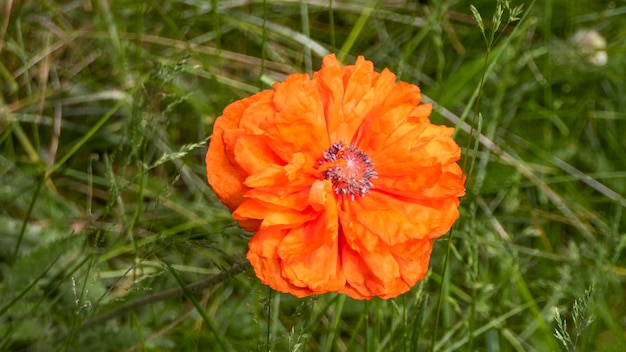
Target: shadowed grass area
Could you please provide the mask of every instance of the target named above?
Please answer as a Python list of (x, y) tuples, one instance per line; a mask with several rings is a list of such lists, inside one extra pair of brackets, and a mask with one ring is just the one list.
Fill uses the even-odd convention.
[[(626, 221), (624, 215), (626, 187), (626, 29), (623, 25), (625, 2), (550, 0), (524, 4), (521, 20), (494, 26), (495, 1), (480, 0), (218, 1), (2, 1), (0, 8), (0, 350), (23, 351), (246, 350), (277, 351), (551, 351), (626, 351)], [(302, 299), (272, 291), (260, 283), (244, 259), (250, 234), (241, 230), (207, 185), (204, 157), (213, 122), (227, 104), (263, 89), (293, 73), (317, 71), (324, 54), (332, 52), (349, 64), (362, 54), (380, 70), (388, 66), (402, 80), (417, 84), (435, 106), (432, 121), (457, 127), (456, 137), (466, 157), (467, 194), (462, 201), (461, 217), (450, 234), (436, 242), (427, 279), (397, 299), (362, 302), (331, 293)], [(594, 29), (607, 41), (604, 49), (573, 38), (580, 29)], [(485, 33), (494, 33), (493, 43), (488, 47), (469, 5), (482, 16)], [(594, 56), (605, 52), (606, 62)]]

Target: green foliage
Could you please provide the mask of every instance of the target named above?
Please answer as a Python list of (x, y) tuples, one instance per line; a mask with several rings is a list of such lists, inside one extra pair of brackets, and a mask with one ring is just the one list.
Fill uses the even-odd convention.
[(572, 317), (574, 334), (574, 338), (572, 340), (567, 328), (567, 320), (561, 318), (558, 308), (555, 311), (555, 319), (556, 325), (555, 336), (566, 350), (567, 351), (577, 351), (578, 341), (584, 331), (593, 321), (593, 317), (588, 310), (593, 292), (593, 286), (586, 290), (583, 296), (575, 301), (572, 310)]
[[(579, 350), (618, 351), (626, 349), (626, 243), (625, 224), (626, 107), (623, 56), (626, 49), (623, 2), (553, 0), (530, 3), (480, 0), (380, 1), (148, 1), (99, 1), (88, 2), (8, 1), (0, 5), (0, 265), (0, 350), (69, 351), (171, 350), (374, 351), (458, 350), (521, 351)], [(362, 302), (333, 294), (299, 299), (263, 287), (244, 262), (249, 234), (238, 227), (207, 185), (204, 156), (212, 125), (225, 106), (293, 73), (317, 70), (324, 54), (335, 51), (348, 64), (360, 55), (398, 74), (399, 79), (417, 84), (435, 107), (432, 121), (456, 127), (456, 137), (466, 157), (467, 195), (462, 201), (461, 216), (452, 233), (436, 242), (427, 279), (397, 299)], [(606, 47), (591, 47), (573, 39), (580, 29), (595, 29), (606, 41)], [(590, 58), (603, 51), (608, 58), (604, 65)]]

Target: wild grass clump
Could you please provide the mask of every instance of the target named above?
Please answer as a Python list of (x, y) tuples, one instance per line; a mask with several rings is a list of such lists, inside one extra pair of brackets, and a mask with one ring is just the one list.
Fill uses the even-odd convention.
[[(0, 7), (0, 350), (21, 351), (247, 350), (298, 351), (470, 351), (626, 351), (626, 221), (624, 215), (626, 187), (626, 108), (624, 3), (615, 2), (553, 0), (538, 2), (440, 0), (420, 1), (147, 1), (5, 1)], [(295, 72), (310, 72), (319, 68), (322, 56), (332, 52), (349, 64), (362, 54), (380, 70), (387, 67), (405, 81), (417, 84), (434, 107), (433, 122), (458, 128), (455, 137), (464, 152), (467, 194), (462, 200), (461, 217), (450, 233), (436, 242), (427, 278), (402, 297), (389, 300), (356, 301), (334, 293), (300, 299), (265, 288), (245, 263), (249, 234), (239, 228), (207, 185), (204, 157), (213, 122), (230, 102), (248, 96)], [(601, 36), (581, 37), (580, 29)]]

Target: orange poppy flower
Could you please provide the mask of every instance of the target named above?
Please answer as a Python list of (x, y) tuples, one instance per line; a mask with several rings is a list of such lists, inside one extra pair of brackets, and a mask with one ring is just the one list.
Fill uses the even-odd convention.
[(276, 290), (300, 297), (327, 292), (344, 293), (356, 299), (391, 298), (407, 291), (426, 274), (434, 239), (447, 232), (458, 217), (459, 197), (464, 194), (464, 177), (458, 164), (460, 149), (451, 137), (453, 128), (430, 124), (431, 105), (422, 104), (418, 86), (396, 81), (396, 76), (387, 69), (376, 73), (371, 62), (359, 57), (355, 65), (342, 66), (332, 53), (324, 58), (322, 68), (311, 77), (305, 74), (293, 74), (272, 88), (230, 104), (216, 121), (206, 158), (208, 181), (221, 201), (233, 211), (233, 215), (243, 228), (253, 232), (247, 256), (260, 280)]

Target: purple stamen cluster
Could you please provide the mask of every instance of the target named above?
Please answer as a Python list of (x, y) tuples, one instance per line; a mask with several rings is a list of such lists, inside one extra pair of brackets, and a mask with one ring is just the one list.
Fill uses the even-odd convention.
[(371, 179), (376, 179), (377, 175), (372, 160), (363, 152), (353, 145), (346, 147), (342, 141), (332, 145), (328, 150), (323, 153), (323, 160), (319, 160), (319, 166), (328, 163), (333, 165), (321, 173), (325, 179), (331, 180), (336, 194), (341, 195), (350, 195), (353, 201), (358, 193), (363, 198), (373, 186)]

